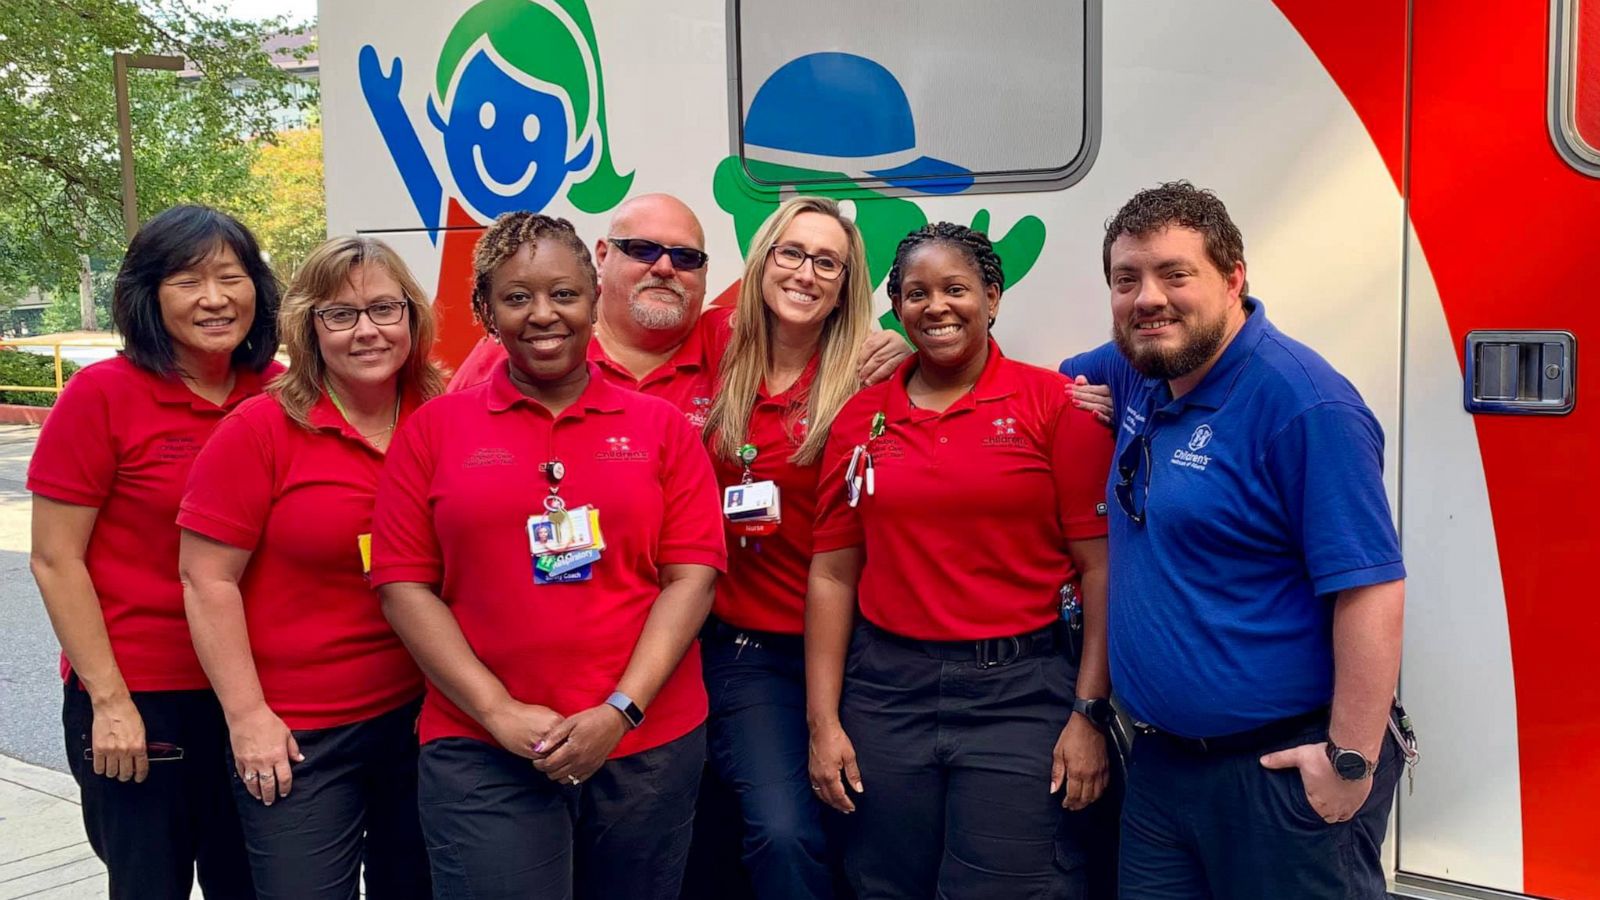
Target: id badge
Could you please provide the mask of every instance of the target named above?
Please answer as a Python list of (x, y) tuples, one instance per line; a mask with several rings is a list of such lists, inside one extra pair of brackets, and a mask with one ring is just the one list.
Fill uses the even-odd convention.
[(363, 575), (370, 577), (372, 558), (372, 534), (364, 533), (357, 536), (358, 548), (361, 560)]
[(598, 548), (602, 545), (596, 539), (595, 527), (598, 523), (598, 514), (591, 506), (582, 506), (567, 510), (561, 510), (556, 514), (537, 515), (529, 516), (526, 524), (531, 553), (535, 556), (541, 556), (591, 548)]
[(776, 483), (770, 480), (729, 485), (723, 490), (723, 513), (730, 522), (776, 523), (781, 520), (780, 492)]
[(549, 577), (556, 577), (576, 569), (589, 566), (601, 557), (599, 550), (590, 549), (536, 557), (535, 569)]
[(593, 564), (588, 564), (556, 574), (547, 574), (541, 571), (536, 565), (534, 569), (534, 579), (536, 585), (576, 583), (589, 581), (592, 577)]

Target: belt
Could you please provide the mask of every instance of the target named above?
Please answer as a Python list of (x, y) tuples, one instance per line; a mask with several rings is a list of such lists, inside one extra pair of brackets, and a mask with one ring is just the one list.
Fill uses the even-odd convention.
[(1206, 755), (1235, 753), (1258, 750), (1295, 737), (1315, 728), (1326, 728), (1330, 714), (1329, 708), (1323, 707), (1305, 713), (1273, 721), (1245, 731), (1215, 737), (1203, 738), (1185, 737), (1160, 730), (1146, 723), (1134, 722), (1134, 728), (1140, 736), (1155, 737), (1170, 745), (1190, 753)]
[(921, 640), (898, 635), (863, 619), (865, 625), (875, 637), (921, 652), (931, 657), (952, 662), (972, 662), (981, 670), (1010, 664), (1024, 658), (1058, 652), (1064, 646), (1058, 622), (1032, 632), (1011, 636), (971, 641), (949, 641)]
[(803, 635), (779, 633), (742, 628), (713, 616), (709, 616), (700, 633), (702, 641), (732, 643), (742, 646), (766, 647), (776, 651), (797, 654), (803, 653), (804, 642)]

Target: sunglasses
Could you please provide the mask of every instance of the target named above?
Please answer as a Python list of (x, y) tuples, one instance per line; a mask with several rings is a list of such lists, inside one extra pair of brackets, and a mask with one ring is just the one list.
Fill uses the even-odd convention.
[[(1150, 485), (1151, 465), (1150, 440), (1142, 433), (1135, 437), (1119, 456), (1117, 467), (1119, 479), (1114, 486), (1114, 492), (1119, 505), (1127, 516), (1137, 525), (1145, 525)], [(1141, 486), (1135, 483), (1141, 470), (1145, 473)]]
[(688, 247), (668, 247), (652, 240), (633, 238), (607, 238), (608, 242), (630, 258), (644, 263), (653, 264), (665, 253), (669, 258), (674, 269), (681, 271), (693, 271), (704, 267), (708, 261), (708, 255), (699, 249)]

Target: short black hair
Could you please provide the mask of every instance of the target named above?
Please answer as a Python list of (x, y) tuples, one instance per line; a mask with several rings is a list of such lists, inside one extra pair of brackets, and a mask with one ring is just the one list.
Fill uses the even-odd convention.
[(224, 245), (232, 249), (256, 287), (254, 319), (244, 341), (233, 351), (232, 365), (260, 372), (268, 366), (277, 350), (277, 317), (280, 295), (279, 284), (251, 232), (233, 217), (214, 209), (197, 205), (178, 205), (161, 212), (144, 223), (130, 243), (116, 278), (112, 302), (112, 319), (125, 340), (123, 355), (138, 367), (164, 376), (180, 372), (172, 339), (164, 326), (159, 299), (159, 284), (170, 275), (201, 262)]
[[(1230, 276), (1237, 264), (1244, 262), (1244, 246), (1241, 232), (1232, 220), (1223, 202), (1210, 190), (1198, 188), (1188, 181), (1181, 180), (1166, 183), (1138, 192), (1107, 222), (1103, 244), (1103, 268), (1108, 285), (1110, 280), (1112, 246), (1120, 236), (1141, 238), (1172, 226), (1180, 226), (1198, 231), (1202, 236), (1207, 257), (1225, 277)], [(1248, 294), (1248, 282), (1241, 291)]]
[(943, 221), (928, 224), (909, 234), (900, 241), (887, 280), (886, 291), (891, 300), (898, 300), (901, 292), (901, 280), (905, 262), (912, 252), (923, 246), (936, 243), (944, 244), (958, 249), (972, 265), (986, 286), (993, 285), (1004, 291), (1005, 283), (1002, 263), (986, 233), (961, 225)]

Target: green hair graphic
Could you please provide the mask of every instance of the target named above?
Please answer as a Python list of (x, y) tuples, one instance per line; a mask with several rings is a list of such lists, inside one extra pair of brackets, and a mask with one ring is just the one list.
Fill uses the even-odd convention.
[[(482, 0), (462, 15), (446, 39), (438, 63), (436, 86), (441, 105), (446, 99), (453, 76), (473, 46), (486, 36), (497, 55), (522, 73), (557, 86), (566, 92), (572, 107), (576, 131), (571, 138), (577, 142), (587, 130), (592, 112), (598, 134), (599, 158), (588, 179), (569, 188), (567, 198), (574, 207), (586, 213), (599, 213), (614, 207), (627, 194), (634, 174), (621, 175), (615, 170), (610, 151), (603, 82), (593, 24), (583, 0), (547, 0), (567, 15), (578, 32), (546, 5), (534, 0)], [(592, 59), (593, 91), (589, 82)]]

